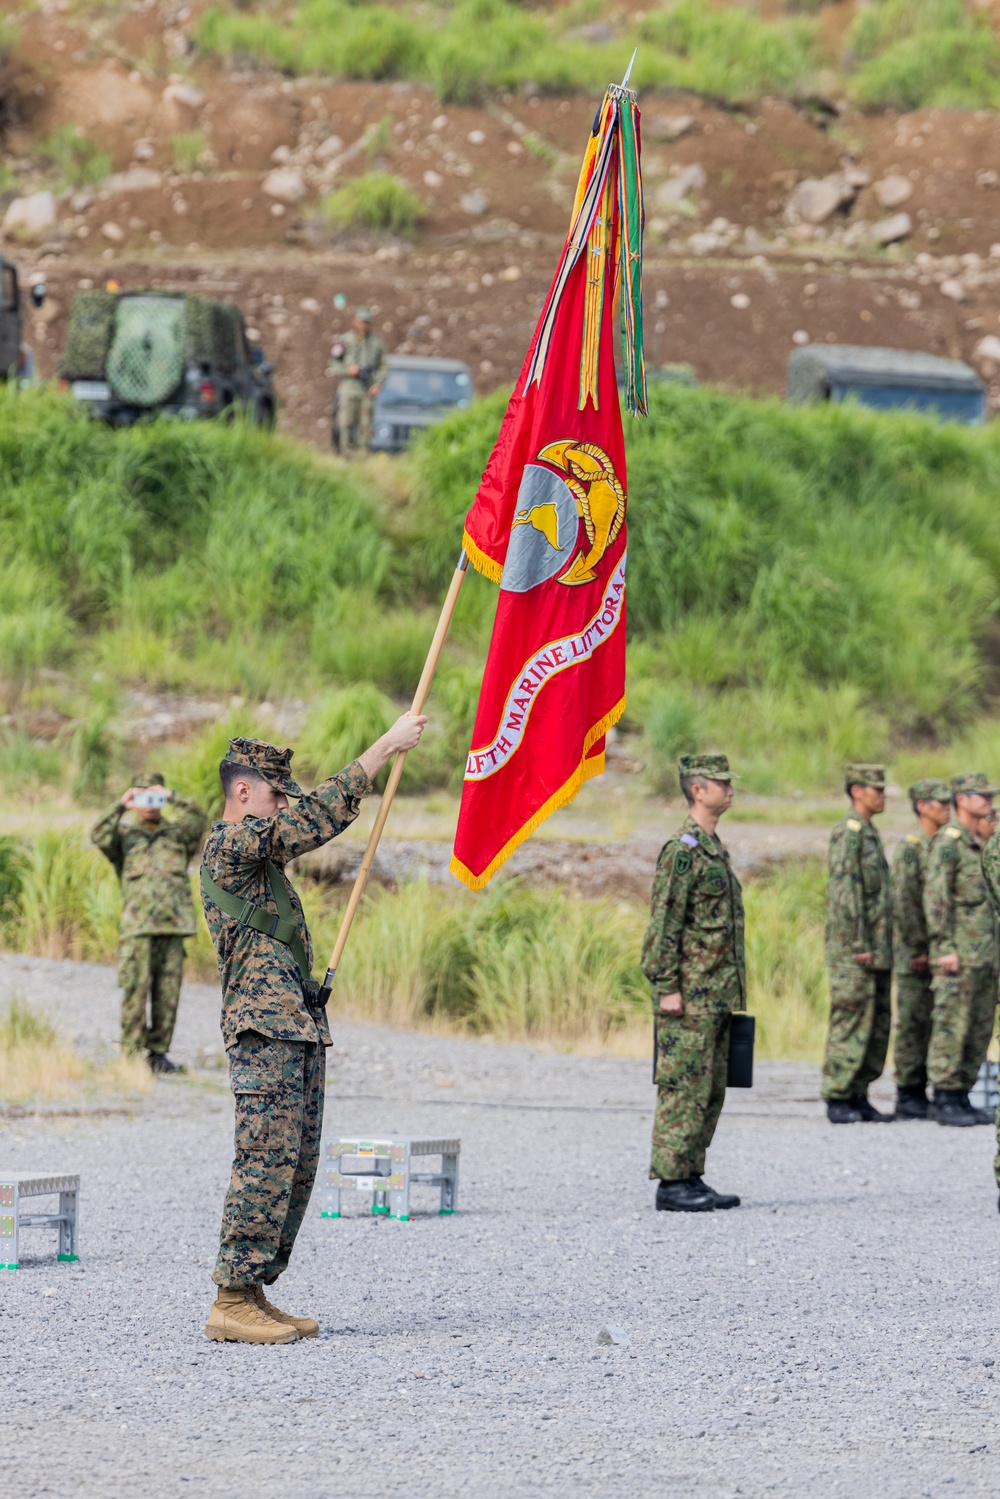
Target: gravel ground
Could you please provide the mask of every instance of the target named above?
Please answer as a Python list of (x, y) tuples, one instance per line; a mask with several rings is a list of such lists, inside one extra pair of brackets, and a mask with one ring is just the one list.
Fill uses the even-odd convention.
[[(57, 1266), (49, 1234), (27, 1230), (23, 1269), (0, 1280), (0, 1460), (15, 1494), (81, 1496), (241, 1494), (317, 1499), (409, 1494), (450, 1496), (469, 1486), (486, 1495), (855, 1496), (897, 1499), (995, 1493), (997, 1215), (991, 1175), (992, 1133), (914, 1124), (832, 1130), (823, 1120), (814, 1068), (763, 1065), (752, 1093), (731, 1094), (710, 1159), (709, 1181), (744, 1194), (737, 1212), (678, 1217), (654, 1213), (646, 1168), (652, 1097), (647, 1064), (337, 1024), (327, 1109), (329, 1128), (460, 1134), (463, 1145), (459, 1214), (439, 1220), (427, 1188), (409, 1225), (354, 1214), (332, 1223), (310, 1210), (279, 1300), (322, 1321), (319, 1339), (267, 1350), (207, 1343), (200, 1334), (213, 1291), (209, 1278), (231, 1147), (232, 1102), (218, 1072), (159, 1082), (152, 1098), (132, 1111), (0, 1119), (0, 1166), (82, 1173), (81, 1263)], [(11, 988), (58, 1011), (61, 1025), (94, 1046), (114, 1036), (116, 994), (110, 969), (7, 957), (0, 962), (0, 1000)], [(191, 985), (185, 996), (178, 1053), (217, 1043), (213, 991)], [(596, 1336), (606, 1322), (626, 1329), (630, 1347), (600, 1347)]]

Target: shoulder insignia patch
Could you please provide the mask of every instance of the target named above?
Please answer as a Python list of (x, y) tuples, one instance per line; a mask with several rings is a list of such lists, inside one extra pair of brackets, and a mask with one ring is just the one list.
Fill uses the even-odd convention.
[(912, 847), (905, 847), (902, 854), (903, 860), (906, 864), (914, 864), (918, 862), (918, 857), (915, 851)]
[(686, 833), (681, 835), (680, 841), (690, 848), (694, 848), (698, 846), (699, 839), (690, 834)]
[(862, 829), (862, 822), (853, 818), (848, 818), (846, 821), (846, 825), (849, 830), (853, 832), (860, 832)]
[(673, 864), (673, 872), (678, 875), (686, 874), (690, 870), (692, 862), (690, 853), (683, 851), (679, 851), (675, 856)]
[(958, 841), (962, 836), (961, 829), (953, 825), (950, 825), (944, 829), (945, 836)]

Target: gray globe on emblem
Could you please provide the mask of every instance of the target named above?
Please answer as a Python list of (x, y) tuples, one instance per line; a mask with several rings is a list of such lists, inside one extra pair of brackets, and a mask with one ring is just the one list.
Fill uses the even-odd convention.
[(525, 592), (554, 577), (568, 561), (576, 547), (579, 528), (579, 515), (575, 497), (559, 475), (539, 465), (529, 464), (525, 468), (519, 490), (505, 564), (500, 586), (508, 591)]

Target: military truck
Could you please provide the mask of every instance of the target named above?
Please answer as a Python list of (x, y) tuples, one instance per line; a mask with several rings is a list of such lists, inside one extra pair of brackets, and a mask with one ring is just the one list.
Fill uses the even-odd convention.
[(389, 355), (388, 360), (388, 376), (374, 403), (371, 449), (397, 454), (405, 449), (414, 435), (435, 423), (442, 421), (451, 411), (468, 406), (475, 394), (470, 367), (456, 359), (399, 355)]
[[(31, 378), (34, 368), (33, 352), (23, 339), (23, 300), (16, 267), (0, 254), (0, 380)], [(40, 308), (45, 298), (45, 284), (39, 283), (32, 287), (30, 295), (33, 305)]]
[(270, 365), (248, 344), (242, 314), (234, 305), (201, 296), (150, 289), (131, 292), (91, 290), (76, 294), (72, 305), (65, 346), (58, 372), (73, 394), (96, 418), (120, 427), (162, 414), (184, 419), (231, 418), (239, 413), (260, 426), (274, 425), (276, 406)]
[(960, 361), (922, 353), (883, 348), (825, 344), (817, 344), (795, 349), (788, 358), (788, 400), (793, 403), (829, 401), (840, 402), (851, 397), (863, 405), (880, 409), (907, 408), (966, 424), (981, 425), (987, 417), (986, 385), (972, 368)]

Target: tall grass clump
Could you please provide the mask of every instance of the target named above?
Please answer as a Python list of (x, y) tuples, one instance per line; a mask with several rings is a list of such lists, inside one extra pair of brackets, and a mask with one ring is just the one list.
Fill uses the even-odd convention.
[(660, 84), (686, 88), (727, 100), (751, 100), (769, 92), (794, 96), (807, 92), (816, 67), (814, 22), (802, 17), (765, 22), (755, 6), (707, 7), (698, 0), (676, 0), (671, 4), (646, 12), (638, 30), (641, 40), (661, 50), (642, 65)]
[(988, 15), (961, 0), (875, 0), (859, 9), (848, 36), (847, 64), (851, 74), (849, 89), (855, 101), (865, 107), (910, 110), (928, 107), (995, 108), (1000, 98), (1000, 46)]
[(826, 876), (822, 860), (787, 861), (753, 877), (745, 887), (748, 1009), (757, 1019), (757, 1045), (760, 1057), (819, 1061), (822, 1057), (829, 1007), (823, 948), (824, 909)]
[(37, 155), (57, 173), (60, 183), (65, 187), (82, 187), (100, 182), (111, 174), (112, 164), (110, 154), (101, 148), (74, 125), (66, 125), (55, 130), (36, 147)]
[(371, 170), (347, 182), (324, 197), (321, 204), (322, 217), (331, 228), (338, 231), (367, 230), (383, 231), (402, 236), (411, 236), (424, 215), (425, 207), (422, 199), (400, 179), (385, 171)]
[(33, 1008), (20, 995), (14, 994), (0, 1010), (0, 1097), (9, 1104), (75, 1096), (83, 1090), (102, 1093), (148, 1093), (152, 1088), (152, 1077), (144, 1058), (120, 1057), (107, 1061), (83, 1057), (72, 1044), (59, 1036), (54, 1024), (44, 1011)]

